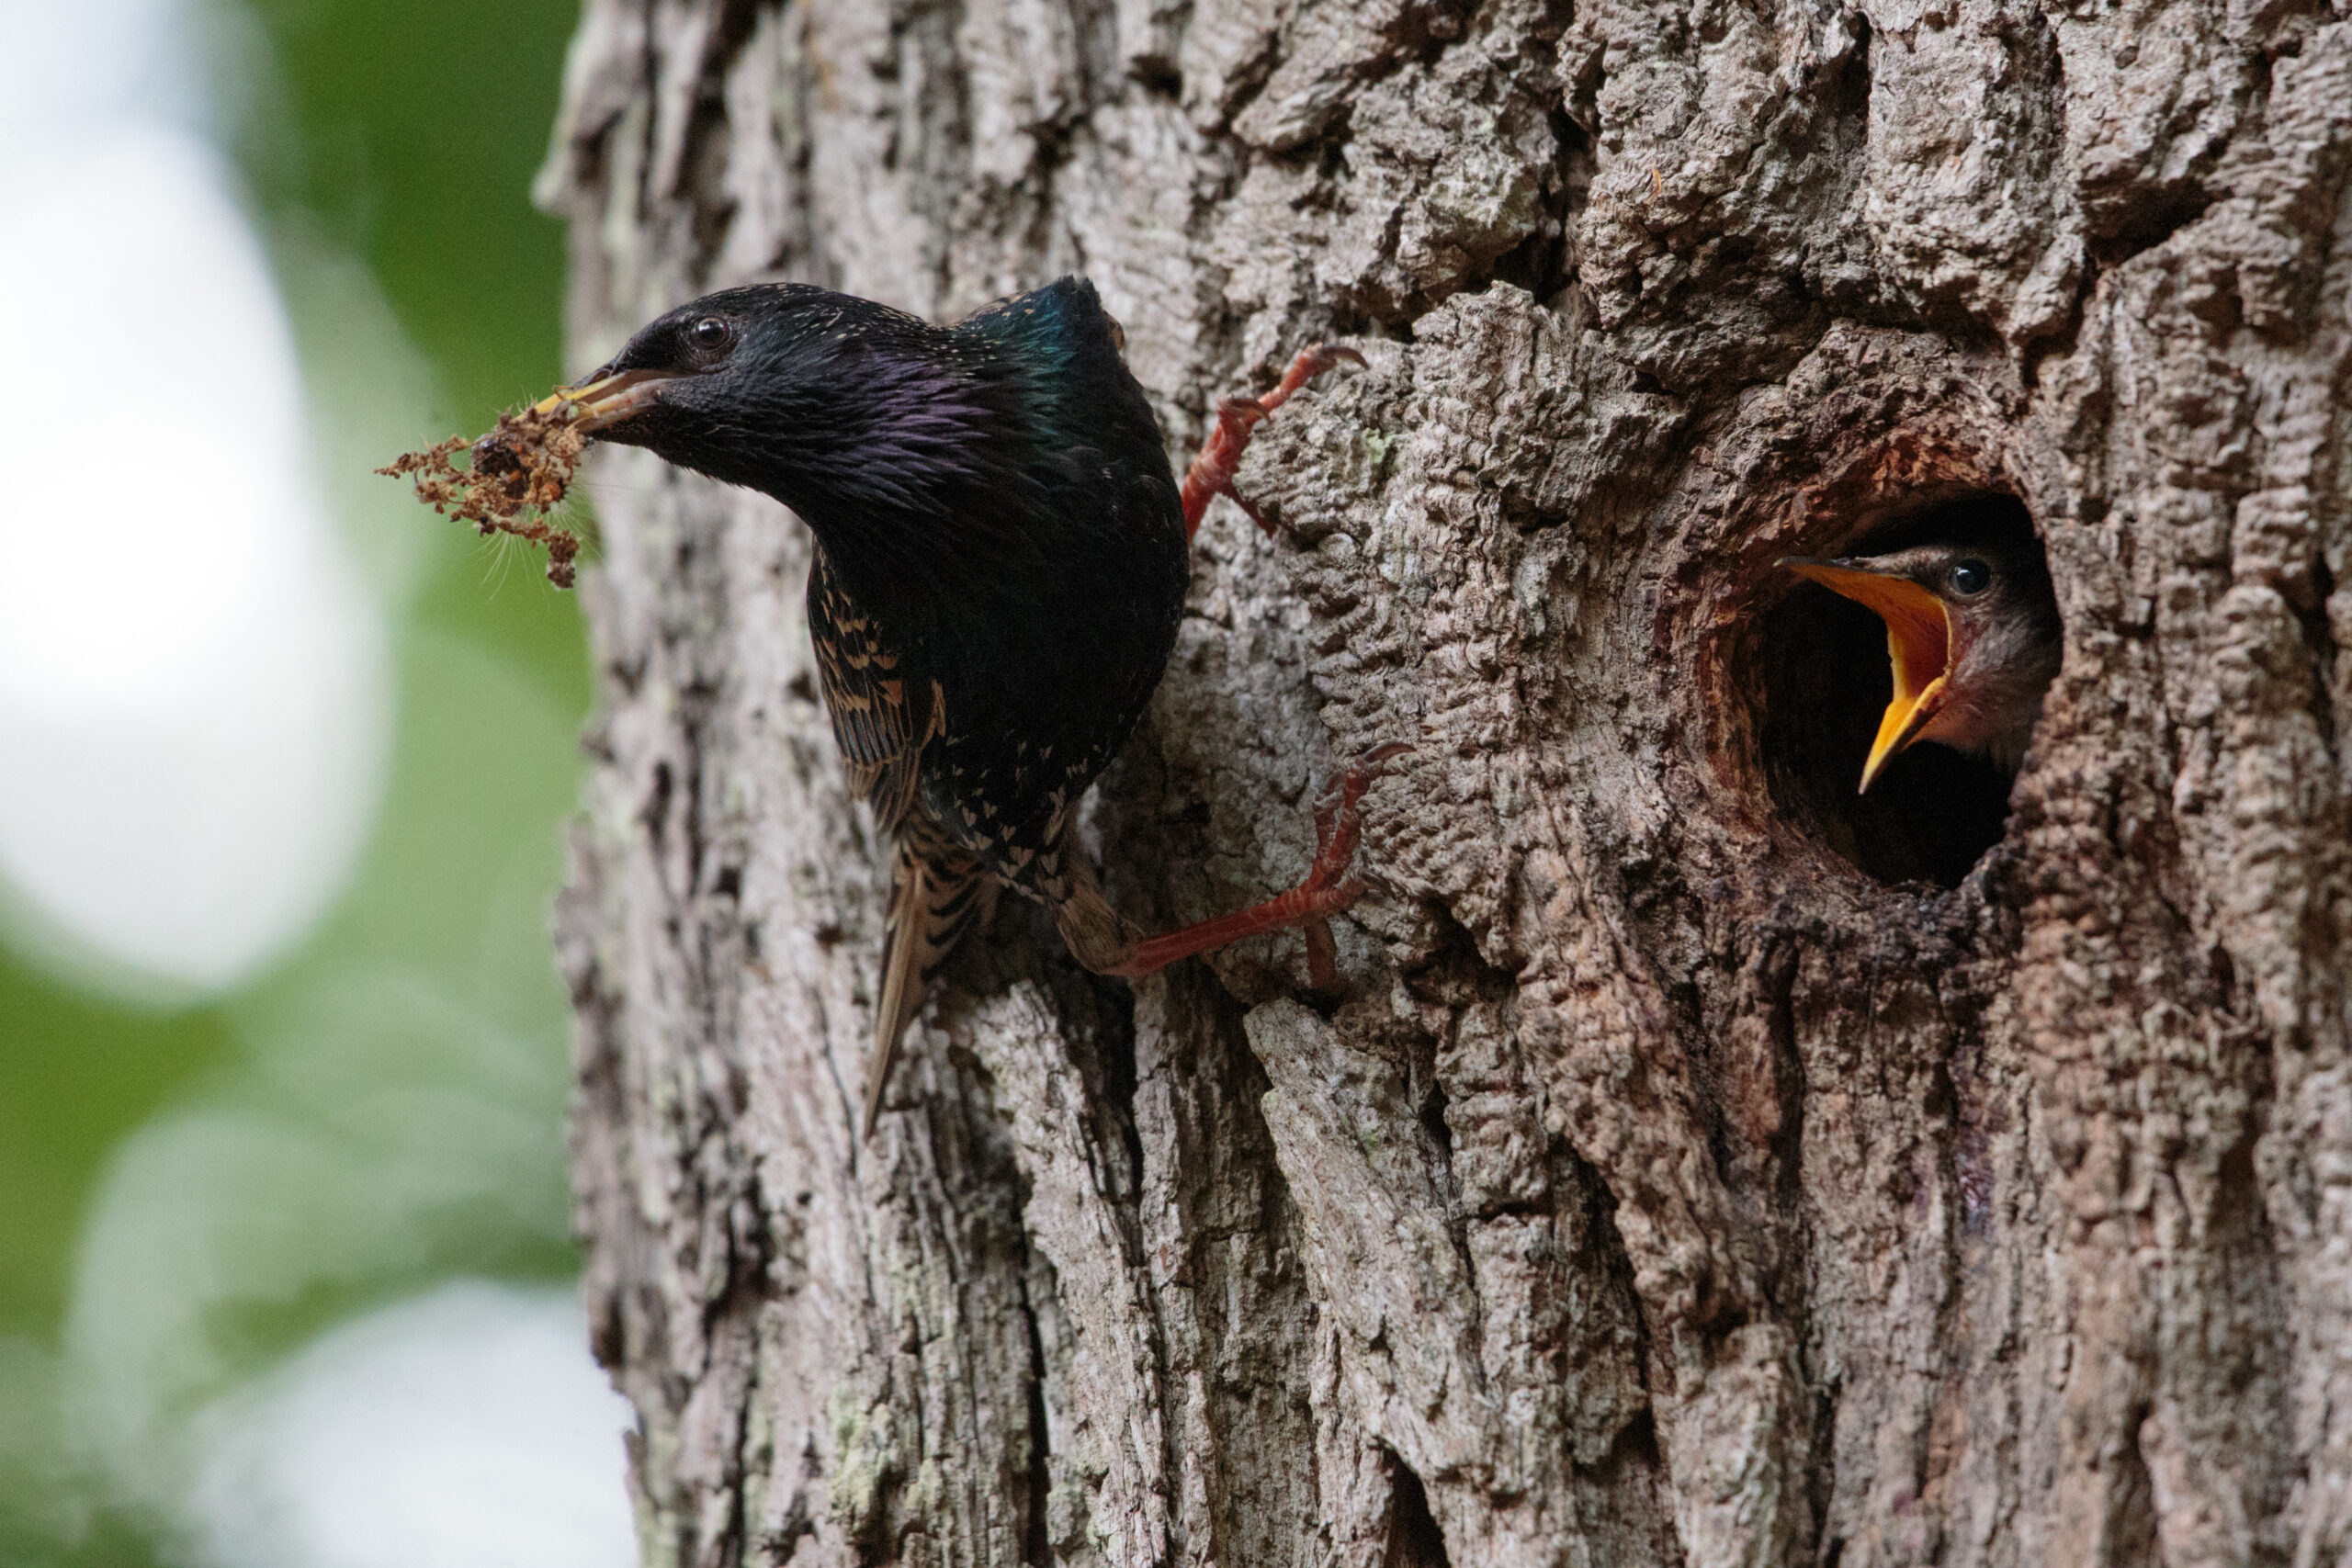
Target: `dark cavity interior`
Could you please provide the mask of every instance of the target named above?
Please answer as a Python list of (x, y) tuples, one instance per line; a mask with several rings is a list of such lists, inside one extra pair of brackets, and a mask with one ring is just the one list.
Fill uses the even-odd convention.
[[(1860, 773), (1893, 687), (1885, 626), (1873, 611), (1816, 584), (1793, 581), (1789, 592), (1766, 615), (1758, 632), (1764, 705), (1759, 739), (1771, 802), (1786, 819), (1810, 827), (1838, 853), (1882, 883), (1928, 882), (1953, 888), (2004, 833), (2012, 778), (1991, 762), (1929, 741), (1916, 744), (1894, 757), (1866, 795), (1858, 793)], [(1834, 553), (1866, 557), (1894, 551), (1964, 527), (2013, 532), (2041, 548), (2026, 507), (2012, 495), (1982, 493), (1936, 502), (1898, 514)]]

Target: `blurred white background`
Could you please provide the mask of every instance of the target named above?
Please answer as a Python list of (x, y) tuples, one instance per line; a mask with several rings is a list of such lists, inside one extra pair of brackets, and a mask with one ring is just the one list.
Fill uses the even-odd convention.
[[(411, 322), (462, 318), (385, 209), (401, 191), (397, 115), (318, 85), (377, 69), (360, 41), (411, 25), (428, 51), (447, 48), (447, 18), (382, 5), (0, 0), (0, 1076), (1, 1204), (28, 1232), (1, 1259), (0, 1419), (0, 1560), (282, 1568), (615, 1568), (636, 1560), (619, 1436), (628, 1414), (589, 1358), (573, 1291), (562, 1172), (563, 1020), (542, 936), (581, 696), (571, 609), (503, 582), (493, 561), (367, 469), (486, 409), (451, 405), (442, 365), (414, 346)], [(471, 125), (439, 105), (447, 141), (492, 146), (469, 201), (521, 208), (537, 140), (514, 147), (514, 123)], [(555, 377), (553, 237), (518, 227), (544, 307), (510, 397)], [(551, 108), (562, 8), (538, 6), (526, 43), (537, 125)], [(414, 72), (382, 76), (385, 106), (435, 90)], [(71, 1201), (54, 1245), (33, 1221)]]

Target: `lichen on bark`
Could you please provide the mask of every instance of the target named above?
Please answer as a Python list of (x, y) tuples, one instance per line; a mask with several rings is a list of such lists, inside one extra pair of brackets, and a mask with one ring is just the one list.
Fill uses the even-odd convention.
[[(604, 687), (559, 944), (580, 1016), (576, 1169), (597, 1349), (639, 1412), (630, 1473), (651, 1563), (2333, 1563), (2352, 1545), (2352, 1153), (2346, 782), (2352, 595), (2352, 23), (2339, 3), (1655, 5), (1628, 0), (589, 0), (542, 197), (571, 219), (576, 368), (680, 299), (755, 277), (814, 280), (944, 319), (1069, 270), (1098, 283), (1180, 457), (1220, 395), (1265, 384), (1301, 342), (1337, 335), (1367, 356), (1265, 424), (1239, 481), (1282, 525), (1270, 541), (1225, 509), (1203, 529), (1185, 630), (1148, 721), (1101, 787), (1091, 828), (1115, 901), (1146, 925), (1204, 917), (1289, 883), (1312, 849), (1305, 805), (1337, 760), (1395, 739), (1418, 749), (1370, 798), (1366, 852), (1383, 885), (1341, 928), (1345, 998), (1310, 998), (1298, 943), (1265, 941), (1130, 988), (1078, 973), (1041, 920), (1010, 904), (917, 1027), (880, 1134), (854, 1134), (884, 889), (879, 854), (831, 750), (799, 603), (810, 545), (781, 508), (615, 452), (593, 465), (606, 558), (584, 577)], [(1981, 491), (2021, 500), (2043, 537), (2066, 622), (2066, 657), (1998, 841), (1954, 887), (1881, 879), (1857, 863), (1857, 808), (1789, 772), (1781, 554), (1828, 552), (1919, 497)]]

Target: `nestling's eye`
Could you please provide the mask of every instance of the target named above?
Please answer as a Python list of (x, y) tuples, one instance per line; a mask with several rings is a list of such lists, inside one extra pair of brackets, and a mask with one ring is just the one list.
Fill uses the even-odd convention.
[(1990, 585), (1992, 575), (1990, 566), (1983, 560), (1969, 558), (1954, 564), (1948, 573), (1948, 583), (1952, 592), (1961, 596), (1973, 596), (1982, 592)]
[(735, 335), (733, 325), (724, 319), (717, 316), (707, 316), (695, 320), (688, 330), (689, 342), (697, 352), (707, 355), (722, 352), (732, 344)]

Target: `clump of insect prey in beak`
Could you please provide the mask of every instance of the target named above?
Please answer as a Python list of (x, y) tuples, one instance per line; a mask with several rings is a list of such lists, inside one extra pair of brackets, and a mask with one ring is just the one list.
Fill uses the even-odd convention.
[[(553, 398), (524, 409), (502, 413), (492, 430), (473, 440), (456, 435), (417, 452), (407, 453), (376, 472), (390, 477), (413, 477), (416, 496), (440, 513), (473, 524), (481, 536), (509, 535), (547, 549), (548, 580), (559, 588), (571, 588), (582, 541), (574, 532), (548, 522), (546, 515), (564, 499), (588, 438), (577, 426), (572, 407)], [(466, 468), (458, 468), (450, 458), (462, 448), (469, 452)]]

